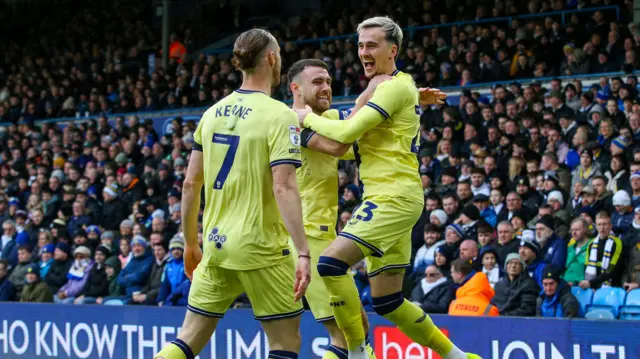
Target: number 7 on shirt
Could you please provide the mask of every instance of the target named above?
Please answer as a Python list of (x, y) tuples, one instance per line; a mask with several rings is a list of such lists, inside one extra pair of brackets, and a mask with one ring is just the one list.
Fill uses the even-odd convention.
[(229, 146), (229, 147), (223, 161), (222, 165), (214, 182), (214, 189), (218, 190), (222, 189), (225, 182), (232, 167), (235, 157), (239, 143), (240, 137), (235, 135), (230, 135), (220, 134), (214, 133), (213, 137), (212, 142), (224, 145)]

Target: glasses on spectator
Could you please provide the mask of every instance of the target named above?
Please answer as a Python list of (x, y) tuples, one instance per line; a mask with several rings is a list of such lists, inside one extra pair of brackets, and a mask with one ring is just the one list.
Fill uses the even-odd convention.
[(426, 277), (429, 278), (434, 278), (438, 276), (438, 274), (436, 273), (426, 273)]

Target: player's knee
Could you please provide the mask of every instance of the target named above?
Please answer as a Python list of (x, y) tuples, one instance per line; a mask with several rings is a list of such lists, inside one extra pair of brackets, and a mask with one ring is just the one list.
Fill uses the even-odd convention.
[(318, 273), (322, 277), (341, 276), (346, 274), (350, 267), (347, 263), (335, 258), (324, 256), (320, 256), (318, 261), (317, 268)]
[(394, 311), (404, 303), (404, 298), (401, 291), (396, 293), (380, 297), (373, 297), (372, 300), (373, 307), (376, 313), (382, 316), (386, 315)]

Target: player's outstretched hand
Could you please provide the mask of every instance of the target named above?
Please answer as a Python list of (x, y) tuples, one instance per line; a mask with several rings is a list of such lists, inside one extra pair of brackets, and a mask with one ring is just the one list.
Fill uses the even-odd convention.
[(300, 127), (304, 127), (304, 120), (307, 115), (313, 111), (309, 105), (306, 105), (304, 109), (292, 109), (297, 113), (300, 126)]
[(196, 268), (202, 259), (203, 255), (201, 248), (198, 246), (193, 247), (191, 246), (185, 246), (184, 259), (185, 273), (189, 279), (189, 280), (193, 281), (193, 272)]
[(446, 93), (443, 92), (438, 89), (430, 88), (419, 88), (419, 101), (421, 105), (432, 105), (436, 104), (439, 105), (444, 104), (447, 97)]
[(296, 277), (294, 285), (294, 299), (297, 303), (305, 294), (311, 279), (310, 268), (310, 259), (306, 257), (299, 257), (296, 266)]

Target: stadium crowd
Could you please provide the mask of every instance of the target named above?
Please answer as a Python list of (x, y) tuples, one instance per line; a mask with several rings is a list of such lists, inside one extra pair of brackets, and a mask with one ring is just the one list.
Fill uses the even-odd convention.
[[(137, 111), (209, 105), (238, 86), (240, 78), (225, 58), (203, 55), (190, 61), (180, 49), (168, 68), (147, 72), (145, 51), (156, 51), (143, 24), (124, 17), (112, 36), (76, 44), (63, 51), (48, 51), (55, 44), (41, 41), (37, 55), (15, 49), (5, 54), (0, 95), (0, 118), (9, 123), (0, 133), (0, 220), (4, 228), (0, 243), (0, 300), (94, 304), (186, 305), (190, 282), (185, 278), (182, 262), (184, 243), (180, 234), (180, 197), (185, 170), (194, 141), (195, 122), (174, 119), (171, 134), (156, 134), (151, 123), (134, 116), (120, 116), (110, 126), (105, 115)], [(405, 294), (430, 313), (579, 317), (583, 314), (569, 288), (623, 287), (628, 291), (640, 287), (640, 102), (636, 76), (601, 78), (598, 84), (583, 87), (581, 80), (494, 86), (490, 98), (464, 89), (459, 104), (423, 108), (419, 163), (426, 208), (413, 233), (413, 261), (407, 270)], [(623, 24), (596, 12), (587, 21), (573, 16), (565, 27), (552, 18), (523, 22), (513, 21), (508, 29), (492, 24), (430, 30), (409, 41), (398, 63), (400, 69), (414, 74), (417, 84), (431, 86), (468, 85), (475, 82), (618, 70), (630, 71), (636, 68), (635, 52), (640, 38)], [(323, 43), (320, 48), (292, 43), (298, 33), (305, 37), (348, 34), (362, 17), (385, 11), (412, 25), (510, 15), (523, 10), (514, 2), (458, 6), (453, 0), (438, 8), (433, 0), (401, 7), (371, 6), (355, 13), (327, 11), (333, 18), (300, 17), (307, 28), (280, 25), (272, 30), (283, 40), (284, 67), (300, 58), (317, 57), (331, 64), (335, 96), (357, 94), (367, 83), (360, 73), (355, 44), (350, 39)], [(340, 175), (338, 231), (363, 197), (355, 163), (342, 161)], [(365, 307), (372, 308), (365, 270), (360, 264), (352, 269)], [(38, 119), (88, 113), (97, 119), (60, 126)], [(524, 13), (563, 8), (564, 2), (531, 2)], [(78, 36), (97, 25), (89, 11), (83, 21), (69, 25)], [(284, 80), (273, 95), (283, 100), (289, 97)], [(247, 306), (242, 298), (234, 306)], [(592, 1), (591, 6), (609, 2)]]

